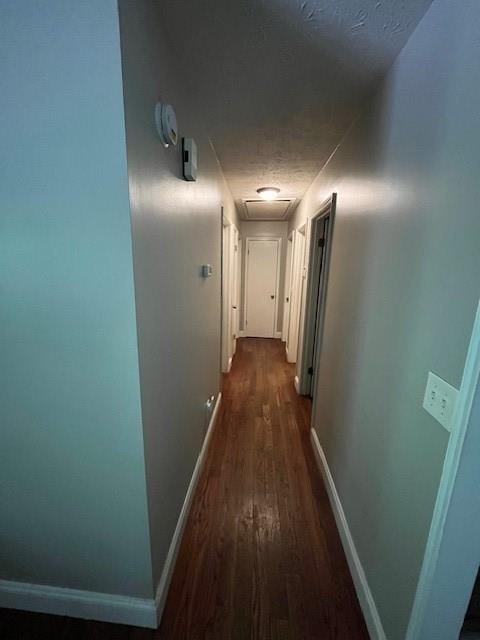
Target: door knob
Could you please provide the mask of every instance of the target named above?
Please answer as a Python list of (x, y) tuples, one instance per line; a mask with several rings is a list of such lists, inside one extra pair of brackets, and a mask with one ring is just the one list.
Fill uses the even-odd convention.
[(237, 307), (236, 306), (232, 306), (232, 309), (237, 309)]
[(276, 297), (273, 295), (270, 296), (272, 300), (273, 299)]

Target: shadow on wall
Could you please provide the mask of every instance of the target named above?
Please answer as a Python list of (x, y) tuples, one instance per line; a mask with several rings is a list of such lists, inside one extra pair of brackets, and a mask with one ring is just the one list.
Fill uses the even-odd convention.
[[(159, 1), (153, 0), (122, 0), (119, 4), (128, 168), (131, 214), (142, 408), (154, 588), (157, 589), (173, 535), (205, 434), (205, 403), (212, 395), (217, 396), (220, 384), (220, 344), (221, 204), (229, 215), (235, 213), (233, 202), (201, 118), (196, 101), (182, 75), (164, 33)], [(163, 148), (155, 129), (154, 106), (159, 100), (171, 103), (176, 110), (180, 136), (190, 136), (196, 139), (199, 160), (197, 182), (186, 182), (182, 176), (182, 146)], [(198, 268), (203, 264), (213, 264), (212, 277), (202, 278)]]
[[(210, 133), (224, 170), (232, 184), (247, 192), (251, 189), (252, 166), (256, 170), (259, 184), (270, 176), (298, 186), (299, 194), (307, 188), (342, 137), (369, 93), (393, 61), (393, 55), (404, 43), (412, 26), (430, 5), (430, 0), (409, 2), (408, 11), (392, 7), (391, 3), (378, 3), (367, 14), (364, 1), (339, 1), (328, 5), (310, 1), (240, 2), (233, 0), (192, 3), (188, 0), (166, 0), (160, 4), (172, 41), (204, 109)], [(288, 156), (296, 166), (295, 173), (285, 167), (282, 146), (288, 143)], [(184, 38), (186, 14), (195, 28)], [(265, 158), (265, 167), (255, 157)]]

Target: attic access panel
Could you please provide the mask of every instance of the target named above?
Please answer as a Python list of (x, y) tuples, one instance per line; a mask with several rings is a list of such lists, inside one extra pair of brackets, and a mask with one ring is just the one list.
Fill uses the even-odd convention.
[(292, 208), (294, 200), (290, 199), (277, 199), (273, 201), (257, 200), (243, 200), (245, 215), (246, 220), (286, 220)]

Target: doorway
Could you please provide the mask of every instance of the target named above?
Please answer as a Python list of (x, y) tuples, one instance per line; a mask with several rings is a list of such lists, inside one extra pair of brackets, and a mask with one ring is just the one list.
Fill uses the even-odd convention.
[(292, 256), (290, 278), (290, 287), (289, 318), (286, 345), (286, 354), (288, 362), (293, 363), (297, 361), (299, 337), (301, 302), (303, 293), (304, 271), (305, 243), (306, 225), (304, 225), (292, 233)]
[(253, 337), (274, 338), (276, 331), (278, 303), (281, 245), (281, 238), (252, 238), (246, 237), (245, 283), (244, 324), (246, 336)]
[(225, 373), (229, 372), (236, 347), (236, 339), (238, 335), (239, 283), (239, 232), (235, 225), (230, 222), (222, 212), (222, 295), (221, 344), (221, 370)]
[(232, 268), (231, 287), (232, 291), (231, 300), (231, 354), (232, 358), (236, 351), (236, 344), (239, 333), (240, 319), (240, 284), (241, 262), (240, 240), (238, 228), (233, 225), (232, 250)]
[(300, 394), (313, 398), (318, 369), (319, 357), (321, 347), (327, 289), (329, 265), (331, 250), (331, 240), (334, 222), (336, 203), (336, 194), (332, 194), (319, 211), (311, 220), (306, 294), (304, 312), (302, 351), (299, 366), (298, 389)]
[(288, 333), (290, 318), (290, 310), (292, 279), (293, 242), (293, 230), (287, 238), (287, 246), (286, 259), (285, 274), (284, 297), (284, 307), (282, 327), (282, 341), (287, 343), (288, 339)]

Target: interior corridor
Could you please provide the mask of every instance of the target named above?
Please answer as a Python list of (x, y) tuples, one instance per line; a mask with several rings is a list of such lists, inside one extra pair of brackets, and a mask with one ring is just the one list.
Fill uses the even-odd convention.
[(275, 640), (307, 638), (353, 640), (368, 638), (327, 497), (309, 440), (311, 400), (297, 395), (293, 386), (294, 366), (286, 362), (284, 345), (280, 340), (245, 338), (239, 340), (231, 372), (225, 376), (221, 414), (215, 428), (182, 543), (160, 628), (160, 637), (170, 639), (223, 638)]
[(480, 125), (480, 0), (21, 0), (0, 1), (0, 640), (457, 640), (480, 629), (480, 464)]
[(311, 400), (296, 394), (293, 383), (294, 365), (286, 362), (284, 344), (275, 339), (239, 338), (231, 371), (224, 379), (221, 412), (213, 432), (181, 545), (160, 627), (156, 630), (21, 611), (3, 610), (0, 619), (0, 636), (5, 640), (64, 638), (71, 640), (247, 640), (367, 640), (368, 636), (329, 503), (309, 440)]

